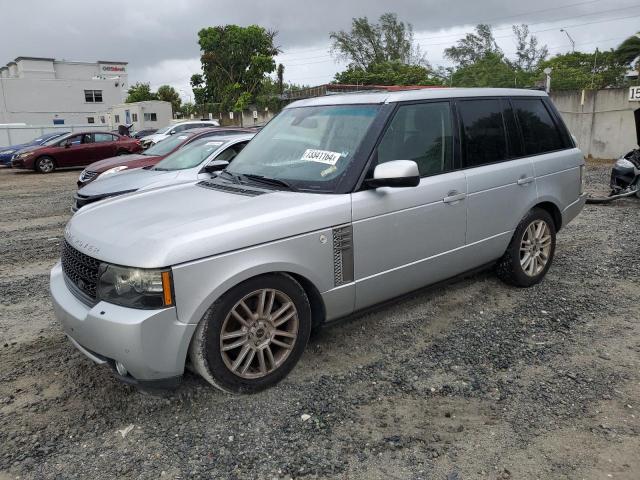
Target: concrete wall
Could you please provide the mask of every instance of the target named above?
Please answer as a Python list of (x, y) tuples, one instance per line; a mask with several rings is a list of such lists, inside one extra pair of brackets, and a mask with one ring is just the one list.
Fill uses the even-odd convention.
[(38, 126), (0, 125), (0, 149), (4, 147), (28, 142), (46, 133), (58, 131), (70, 132), (92, 130), (101, 130), (108, 131), (112, 129), (107, 125), (97, 125), (66, 125), (54, 126), (50, 125), (42, 126)]
[(578, 144), (586, 156), (608, 159), (618, 158), (623, 154), (637, 147), (637, 141), (633, 111), (640, 108), (640, 102), (628, 100), (629, 94), (629, 88), (618, 88), (614, 89), (555, 92), (551, 92), (551, 98), (559, 111), (572, 134), (577, 138)]

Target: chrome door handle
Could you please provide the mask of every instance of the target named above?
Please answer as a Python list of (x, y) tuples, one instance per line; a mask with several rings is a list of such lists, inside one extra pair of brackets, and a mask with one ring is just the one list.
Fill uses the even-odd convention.
[(525, 177), (517, 180), (517, 184), (520, 185), (525, 185), (533, 182), (534, 181), (534, 177)]
[(451, 191), (447, 196), (443, 198), (443, 202), (449, 204), (457, 202), (462, 200), (466, 198), (466, 194), (464, 193), (459, 193), (455, 191)]

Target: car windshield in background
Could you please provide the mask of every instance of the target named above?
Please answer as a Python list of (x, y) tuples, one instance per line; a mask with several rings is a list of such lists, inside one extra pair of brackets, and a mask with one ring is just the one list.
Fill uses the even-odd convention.
[(47, 146), (53, 145), (67, 138), (71, 137), (74, 133), (69, 133), (64, 135), (55, 137), (52, 138), (43, 143), (42, 145)]
[(187, 135), (176, 135), (168, 138), (159, 142), (143, 152), (143, 155), (150, 156), (161, 156), (166, 155), (170, 152), (176, 148), (190, 137)]
[(164, 159), (155, 166), (152, 170), (166, 170), (170, 171), (181, 170), (195, 167), (199, 165), (225, 143), (222, 141), (217, 141), (207, 137), (194, 141), (194, 142), (175, 152)]
[(302, 188), (326, 189), (326, 185), (335, 180), (346, 170), (379, 110), (378, 105), (341, 105), (337, 106), (327, 106), (305, 107), (286, 109), (266, 125), (261, 131), (238, 155), (226, 170), (237, 175), (257, 175), (270, 179), (283, 180)]

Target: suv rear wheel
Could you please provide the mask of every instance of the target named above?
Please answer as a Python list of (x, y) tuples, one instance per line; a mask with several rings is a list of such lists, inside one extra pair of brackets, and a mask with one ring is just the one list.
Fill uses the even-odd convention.
[(554, 221), (548, 212), (539, 208), (534, 208), (526, 215), (517, 227), (509, 246), (497, 265), (497, 274), (504, 282), (521, 287), (528, 287), (538, 283), (542, 280), (550, 267), (554, 256), (556, 243), (556, 231)]
[(55, 169), (55, 162), (52, 157), (44, 156), (37, 159), (35, 163), (35, 169), (40, 173), (44, 174), (53, 172)]
[(309, 338), (311, 326), (311, 311), (309, 302), (303, 288), (290, 276), (283, 274), (268, 274), (251, 279), (233, 288), (217, 300), (200, 321), (190, 347), (190, 359), (195, 370), (212, 385), (224, 391), (238, 393), (249, 393), (256, 392), (276, 384), (291, 371), (301, 356)]

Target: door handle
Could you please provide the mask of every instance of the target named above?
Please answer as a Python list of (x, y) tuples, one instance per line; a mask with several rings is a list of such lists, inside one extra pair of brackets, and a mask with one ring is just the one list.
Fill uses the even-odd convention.
[(443, 202), (449, 204), (451, 204), (462, 200), (466, 198), (466, 193), (460, 193), (454, 190), (455, 191), (450, 191), (447, 196), (443, 198)]
[(518, 179), (517, 182), (518, 185), (525, 185), (533, 182), (534, 181), (534, 177), (525, 177)]

